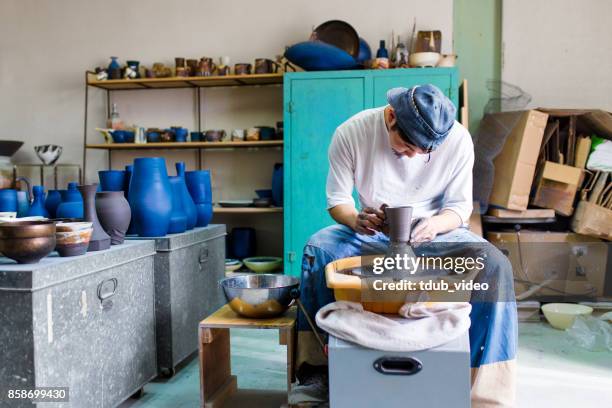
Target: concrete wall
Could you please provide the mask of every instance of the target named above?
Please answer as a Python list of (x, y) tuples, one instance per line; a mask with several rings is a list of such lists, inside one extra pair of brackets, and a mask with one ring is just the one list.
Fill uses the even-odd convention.
[(503, 2), (503, 54), (502, 79), (519, 86), (533, 97), (530, 107), (600, 108), (612, 111), (612, 55), (610, 51), (612, 2), (599, 0), (509, 0)]

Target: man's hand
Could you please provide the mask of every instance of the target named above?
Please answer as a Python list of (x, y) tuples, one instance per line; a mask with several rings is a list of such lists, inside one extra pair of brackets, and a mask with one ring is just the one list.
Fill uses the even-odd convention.
[(416, 243), (427, 242), (432, 240), (441, 232), (437, 217), (438, 216), (433, 216), (435, 217), (421, 219), (414, 228), (411, 233), (411, 243)]
[(370, 207), (365, 207), (362, 211), (358, 213), (353, 226), (351, 227), (358, 233), (368, 235), (374, 235), (378, 231), (382, 231), (385, 219), (385, 215), (383, 210), (381, 209), (378, 210)]

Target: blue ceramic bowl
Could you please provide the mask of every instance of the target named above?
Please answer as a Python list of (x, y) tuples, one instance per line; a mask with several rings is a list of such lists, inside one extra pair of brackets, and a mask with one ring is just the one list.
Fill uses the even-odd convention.
[(258, 198), (272, 198), (272, 189), (261, 189), (259, 190), (255, 190), (256, 194), (257, 194)]
[(135, 137), (135, 132), (133, 131), (124, 131), (125, 144), (126, 143), (134, 143)]
[(355, 69), (359, 67), (357, 61), (347, 52), (335, 46), (319, 41), (306, 41), (294, 45), (288, 48), (285, 52), (285, 57), (291, 62), (308, 71), (337, 70)]
[(150, 143), (155, 143), (160, 142), (160, 133), (158, 132), (149, 132), (147, 135), (147, 141)]
[(121, 130), (114, 130), (111, 135), (114, 143), (125, 143), (125, 131)]

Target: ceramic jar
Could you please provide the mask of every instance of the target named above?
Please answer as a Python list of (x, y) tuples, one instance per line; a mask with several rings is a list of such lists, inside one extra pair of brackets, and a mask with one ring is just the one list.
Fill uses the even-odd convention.
[(41, 216), (47, 218), (50, 216), (44, 205), (45, 197), (44, 186), (33, 186), (33, 201), (27, 213), (27, 216)]
[(134, 167), (130, 183), (128, 199), (132, 212), (135, 232), (142, 237), (158, 237), (165, 236), (168, 232), (172, 208), (171, 195), (171, 189), (167, 174), (165, 160), (161, 158), (156, 157), (152, 158), (137, 158), (134, 162)]
[(187, 217), (183, 208), (183, 204), (181, 194), (182, 177), (174, 176), (169, 178), (169, 180), (172, 192), (171, 196), (172, 198), (172, 209), (168, 231), (168, 233), (181, 233), (187, 230)]
[(0, 212), (18, 212), (17, 191), (13, 189), (0, 189)]
[[(124, 185), (123, 190), (126, 200), (129, 200), (128, 196), (130, 183), (133, 171), (133, 165), (126, 165), (125, 170)], [(133, 215), (132, 215), (128, 229), (125, 235), (135, 235), (136, 233), (134, 223), (134, 219)]]
[(212, 207), (212, 189), (211, 184), (210, 171), (206, 170), (200, 170), (196, 171), (190, 171), (185, 173), (185, 178), (188, 190), (196, 206), (197, 212), (197, 227), (205, 227), (210, 223), (213, 214)]
[(62, 201), (57, 209), (56, 218), (83, 218), (84, 211), (83, 210), (83, 198), (77, 188), (77, 183), (72, 182), (68, 184), (68, 190), (60, 190)]
[(93, 184), (77, 186), (83, 198), (84, 216), (84, 220), (92, 223), (93, 232), (90, 241), (89, 240), (88, 252), (104, 250), (110, 248), (111, 242), (110, 236), (105, 232), (101, 225), (97, 216), (95, 200), (96, 202), (96, 193), (98, 185), (97, 183)]
[(99, 171), (98, 173), (101, 187), (101, 191), (122, 191), (124, 187), (125, 171), (119, 170), (106, 170), (104, 171)]
[(102, 191), (96, 193), (96, 211), (100, 224), (105, 232), (110, 236), (111, 241), (111, 245), (118, 245), (123, 243), (131, 220), (131, 210), (129, 204), (122, 191)]
[(185, 162), (177, 162), (175, 165), (177, 172), (177, 176), (181, 178), (180, 189), (180, 194), (182, 201), (184, 211), (187, 218), (187, 230), (193, 229), (197, 224), (197, 209), (195, 204), (187, 188), (185, 177)]
[(19, 218), (27, 216), (30, 208), (30, 201), (29, 196), (27, 191), (17, 190), (16, 195), (17, 193), (17, 217)]
[(59, 190), (49, 190), (45, 202), (45, 207), (49, 214), (50, 218), (56, 218), (57, 209), (61, 202), (61, 196)]

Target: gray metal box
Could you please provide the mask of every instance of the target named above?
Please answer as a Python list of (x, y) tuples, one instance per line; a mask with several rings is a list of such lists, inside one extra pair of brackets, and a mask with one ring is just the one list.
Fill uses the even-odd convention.
[(450, 343), (432, 349), (413, 352), (388, 352), (365, 348), (331, 336), (329, 340), (329, 369), (330, 403), (331, 408), (360, 408), (383, 407), (387, 408), (404, 407), (434, 408), (445, 407), (461, 408), (470, 406), (470, 357), (468, 332)]
[[(156, 375), (155, 344), (153, 263), (155, 251), (153, 241), (130, 241), (107, 250), (70, 258), (60, 258), (55, 253), (36, 264), (18, 265), (6, 258), (0, 257), (0, 396), (0, 407), (33, 406), (28, 401), (8, 402), (5, 398), (9, 389), (39, 387), (69, 387), (69, 402), (50, 404), (55, 407), (114, 407), (129, 397)], [(50, 405), (41, 403), (37, 406)]]
[(225, 303), (218, 281), (224, 277), (225, 243), (226, 225), (210, 225), (203, 228), (198, 228), (178, 234), (171, 234), (155, 240), (156, 253), (155, 258), (155, 299), (158, 372), (165, 376), (173, 375), (175, 366), (198, 349), (198, 323)]

